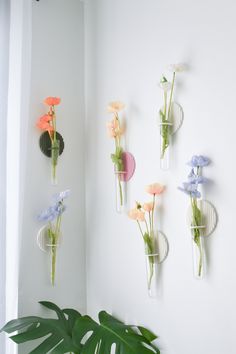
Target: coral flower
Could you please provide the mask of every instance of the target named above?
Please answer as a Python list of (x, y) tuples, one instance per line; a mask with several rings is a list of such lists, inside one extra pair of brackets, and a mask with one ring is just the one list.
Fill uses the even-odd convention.
[(42, 118), (41, 116), (39, 120), (43, 122), (48, 122), (52, 120), (52, 116), (48, 114), (43, 115)]
[(146, 188), (146, 192), (152, 195), (157, 195), (161, 194), (164, 190), (165, 187), (162, 185), (158, 183), (156, 183), (154, 184), (148, 185)]
[(110, 113), (117, 113), (119, 112), (125, 108), (125, 104), (119, 101), (115, 101), (110, 103), (109, 104), (107, 108), (107, 111)]
[(147, 213), (148, 212), (152, 211), (154, 207), (154, 203), (152, 202), (147, 202), (149, 203), (144, 203), (143, 206), (143, 211), (144, 209)]
[(44, 121), (40, 119), (39, 119), (37, 123), (36, 124), (39, 129), (46, 131), (51, 132), (53, 131), (53, 127), (46, 121)]
[(47, 97), (44, 101), (45, 104), (49, 106), (53, 106), (58, 105), (60, 104), (61, 100), (59, 97)]

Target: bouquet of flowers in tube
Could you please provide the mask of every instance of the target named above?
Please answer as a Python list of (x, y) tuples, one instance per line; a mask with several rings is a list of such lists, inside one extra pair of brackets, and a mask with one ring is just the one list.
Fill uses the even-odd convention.
[(144, 243), (145, 249), (145, 253), (148, 257), (149, 266), (148, 273), (148, 288), (150, 291), (152, 281), (154, 274), (154, 269), (155, 261), (157, 254), (155, 233), (154, 226), (154, 217), (156, 200), (156, 196), (161, 194), (164, 190), (164, 186), (158, 183), (150, 185), (146, 187), (146, 192), (152, 195), (154, 200), (141, 204), (137, 201), (135, 208), (131, 209), (128, 214), (129, 218), (136, 221)]
[(48, 112), (44, 115), (38, 119), (37, 124), (36, 124), (38, 128), (48, 133), (50, 139), (51, 145), (50, 149), (51, 151), (52, 175), (52, 183), (56, 185), (56, 169), (59, 155), (60, 147), (60, 141), (57, 136), (58, 134), (56, 130), (56, 119), (55, 106), (60, 104), (61, 100), (60, 98), (54, 97), (47, 97), (44, 101), (44, 102), (49, 108)]
[(197, 269), (197, 276), (200, 277), (202, 276), (203, 266), (203, 250), (201, 240), (201, 228), (204, 227), (203, 222), (203, 216), (200, 208), (197, 201), (201, 198), (201, 193), (199, 190), (199, 185), (205, 184), (209, 180), (202, 176), (202, 168), (208, 165), (210, 161), (207, 157), (203, 156), (198, 156), (194, 155), (191, 160), (188, 164), (191, 168), (191, 170), (188, 176), (188, 181), (183, 183), (183, 187), (179, 187), (179, 190), (183, 191), (185, 194), (189, 195), (190, 199), (191, 211), (191, 219), (192, 217), (191, 225), (191, 229), (193, 237), (193, 240), (198, 250)]
[(160, 134), (161, 138), (160, 145), (160, 151), (161, 167), (164, 169), (168, 168), (169, 162), (164, 163), (165, 157), (168, 161), (169, 158), (167, 154), (170, 143), (170, 137), (172, 133), (172, 128), (173, 122), (171, 118), (171, 113), (173, 101), (173, 97), (176, 75), (176, 74), (185, 70), (184, 64), (173, 64), (169, 66), (169, 70), (173, 73), (171, 82), (169, 82), (167, 78), (163, 75), (161, 78), (159, 85), (163, 92), (163, 108), (159, 110), (160, 122)]
[(41, 221), (47, 222), (46, 230), (47, 234), (47, 239), (49, 243), (47, 245), (51, 250), (51, 282), (54, 287), (55, 281), (56, 259), (57, 248), (61, 232), (61, 228), (62, 214), (66, 211), (66, 207), (64, 204), (64, 199), (68, 197), (70, 193), (70, 190), (65, 190), (53, 196), (52, 205), (41, 213), (38, 217), (38, 220)]
[(115, 152), (111, 155), (111, 159), (114, 165), (115, 171), (117, 177), (118, 193), (117, 208), (118, 210), (124, 206), (124, 191), (122, 187), (123, 175), (125, 173), (124, 168), (124, 163), (122, 158), (124, 151), (121, 145), (121, 137), (124, 132), (122, 128), (119, 116), (119, 112), (123, 110), (126, 106), (121, 102), (111, 102), (107, 109), (110, 114), (111, 112), (113, 116), (111, 121), (107, 123), (107, 129), (109, 137), (114, 138), (115, 148)]

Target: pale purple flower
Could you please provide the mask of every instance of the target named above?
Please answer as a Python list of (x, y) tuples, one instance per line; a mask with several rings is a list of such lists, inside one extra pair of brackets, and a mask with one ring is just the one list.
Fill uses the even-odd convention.
[(179, 190), (191, 196), (192, 197), (196, 198), (200, 198), (201, 197), (201, 193), (197, 190), (198, 186), (197, 184), (187, 183), (183, 183), (183, 187), (178, 187)]
[(50, 207), (46, 209), (38, 216), (38, 220), (41, 221), (45, 221), (50, 222), (54, 220), (58, 216), (58, 212), (56, 210), (55, 206), (50, 206)]
[(194, 169), (193, 168), (188, 176), (188, 182), (192, 184), (203, 184), (208, 182), (208, 179), (202, 176), (198, 175), (194, 173)]
[(191, 166), (192, 167), (202, 167), (206, 166), (210, 163), (210, 159), (204, 156), (200, 155), (198, 156), (196, 155), (195, 154), (187, 164)]
[(64, 191), (59, 193), (53, 196), (53, 200), (54, 202), (51, 206), (46, 209), (38, 216), (38, 220), (41, 221), (51, 222), (64, 213), (66, 209), (66, 207), (63, 203), (63, 200), (69, 196), (70, 192), (70, 190), (66, 190)]
[(66, 198), (70, 195), (70, 190), (68, 189), (66, 190), (61, 192), (54, 195), (53, 196), (53, 200), (57, 202), (63, 201)]

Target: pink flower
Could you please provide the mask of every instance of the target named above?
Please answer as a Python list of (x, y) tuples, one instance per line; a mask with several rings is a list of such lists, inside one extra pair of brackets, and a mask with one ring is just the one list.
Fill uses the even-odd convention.
[(49, 106), (59, 105), (61, 101), (62, 100), (58, 97), (47, 97), (44, 101), (45, 104)]
[(144, 203), (142, 208), (147, 212), (148, 212), (152, 211), (154, 207), (154, 203), (152, 202), (148, 202), (150, 203)]
[(107, 123), (107, 129), (109, 137), (114, 138), (115, 138), (122, 135), (122, 133), (123, 133), (121, 128), (119, 127), (119, 123), (117, 119), (113, 119), (113, 120)]
[(162, 185), (158, 183), (153, 183), (155, 184), (148, 185), (146, 188), (146, 192), (152, 195), (158, 195), (162, 193), (164, 191), (165, 187)]

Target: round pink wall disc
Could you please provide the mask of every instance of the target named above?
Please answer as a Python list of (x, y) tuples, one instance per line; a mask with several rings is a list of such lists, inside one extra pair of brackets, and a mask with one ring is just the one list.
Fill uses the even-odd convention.
[(124, 165), (124, 169), (125, 173), (123, 175), (122, 173), (121, 179), (126, 182), (130, 180), (132, 177), (135, 171), (136, 165), (134, 157), (131, 153), (127, 152), (124, 152), (122, 156), (122, 158)]

